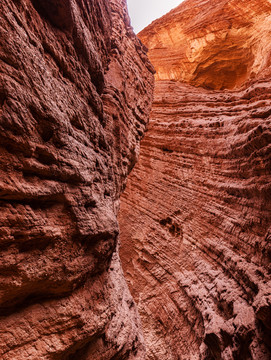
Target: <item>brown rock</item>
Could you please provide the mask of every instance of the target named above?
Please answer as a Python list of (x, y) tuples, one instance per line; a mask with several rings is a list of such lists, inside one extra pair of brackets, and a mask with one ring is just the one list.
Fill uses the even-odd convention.
[(119, 204), (119, 196), (128, 174), (136, 160), (140, 140), (144, 131), (151, 103), (153, 70), (140, 43), (131, 30), (125, 1), (121, 0), (49, 0), (5, 0), (0, 2), (0, 30), (0, 212), (0, 356), (1, 360), (44, 359), (110, 359), (114, 357), (144, 358), (144, 348), (137, 311), (122, 274), (117, 250), (118, 226), (116, 216)]
[[(253, 29), (258, 28), (263, 39), (252, 47), (246, 41), (248, 49), (253, 53), (253, 62), (261, 57), (260, 46), (267, 51), (263, 55), (268, 56), (270, 41), (264, 43), (264, 35), (270, 34), (270, 1), (245, 1), (188, 1), (144, 30), (140, 35), (150, 49), (150, 55), (157, 71), (157, 79), (165, 77), (164, 81), (156, 80), (153, 109), (147, 133), (142, 143), (139, 161), (129, 178), (121, 203), (120, 219), (121, 239), (121, 258), (130, 289), (138, 305), (143, 327), (148, 359), (170, 360), (185, 359), (246, 359), (265, 360), (270, 359), (271, 269), (270, 265), (271, 199), (271, 80), (269, 64), (264, 59), (260, 72), (253, 77), (249, 69), (244, 78), (235, 72), (235, 82), (227, 86), (232, 87), (247, 81), (242, 88), (229, 91), (208, 90), (188, 84), (169, 80), (173, 63), (184, 64), (180, 71), (182, 79), (192, 84), (207, 86), (202, 75), (189, 78), (189, 72), (195, 65), (184, 60), (181, 44), (185, 36), (191, 39), (212, 30), (218, 36), (215, 31), (219, 25), (224, 32), (230, 31), (213, 16), (222, 17), (225, 11), (234, 20), (236, 13), (241, 13), (244, 21), (251, 19), (246, 28), (250, 37)], [(227, 78), (227, 71), (212, 73), (210, 66), (206, 76), (212, 83), (214, 88), (227, 87), (219, 81)], [(209, 53), (208, 62), (215, 65), (228, 44), (219, 39), (215, 58)], [(241, 24), (231, 47), (239, 47), (244, 34), (244, 29)], [(197, 52), (197, 64), (206, 64), (207, 50)], [(186, 31), (181, 40), (174, 37), (183, 27)], [(240, 56), (238, 67), (247, 66)], [(230, 30), (235, 31), (237, 24), (233, 22)], [(170, 33), (172, 43), (168, 52)], [(206, 42), (204, 49), (211, 49)]]

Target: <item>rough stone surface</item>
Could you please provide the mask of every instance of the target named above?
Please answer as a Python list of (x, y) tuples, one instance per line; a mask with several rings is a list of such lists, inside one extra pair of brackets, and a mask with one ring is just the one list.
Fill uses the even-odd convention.
[(163, 17), (157, 20), (139, 33), (139, 37), (150, 50), (149, 56), (157, 72), (156, 80), (178, 80), (187, 82), (192, 85), (201, 86), (211, 89), (235, 88), (261, 73), (270, 63), (271, 45), (270, 41), (271, 33), (271, 0), (187, 0)]
[(137, 310), (125, 282), (119, 260), (117, 243), (118, 233), (117, 214), (120, 196), (128, 173), (136, 161), (140, 139), (144, 131), (151, 105), (153, 78), (153, 71), (141, 43), (131, 31), (125, 0), (2, 0), (0, 6), (0, 243), (0, 360), (51, 359), (83, 360), (104, 359), (144, 359), (144, 348)]
[[(139, 161), (130, 175), (121, 203), (120, 219), (121, 257), (124, 269), (132, 294), (138, 305), (144, 332), (148, 359), (171, 360), (185, 359), (270, 360), (271, 329), (270, 325), (271, 305), (271, 136), (271, 84), (270, 69), (267, 63), (265, 68), (241, 88), (233, 90), (209, 90), (170, 80), (156, 81), (153, 107), (148, 130), (142, 143)], [(161, 34), (162, 28), (169, 28), (174, 22), (174, 17), (182, 19), (187, 12), (196, 13), (192, 20), (197, 23), (198, 6), (205, 7), (207, 20), (215, 22), (214, 15), (216, 8), (207, 8), (218, 1), (186, 1), (184, 4), (143, 31), (146, 36), (146, 45), (150, 44), (157, 25), (157, 39)], [(250, 11), (251, 5), (262, 4), (259, 9), (271, 8), (268, 1), (247, 2), (221, 1), (227, 10), (230, 5), (242, 3), (234, 11)], [(169, 69), (173, 53), (164, 51), (158, 56), (158, 49), (151, 49), (150, 53), (159, 74), (159, 56), (163, 65), (168, 54)], [(267, 25), (260, 11), (258, 16), (250, 16), (259, 28)], [(204, 32), (207, 27), (195, 29), (192, 25), (187, 30), (193, 38), (193, 31)], [(266, 49), (271, 45), (267, 42)]]

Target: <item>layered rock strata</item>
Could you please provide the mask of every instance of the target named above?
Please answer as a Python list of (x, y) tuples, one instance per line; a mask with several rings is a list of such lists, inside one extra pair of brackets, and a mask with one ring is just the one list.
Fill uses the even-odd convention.
[[(156, 81), (153, 107), (148, 130), (142, 143), (139, 161), (130, 176), (121, 201), (120, 221), (121, 235), (121, 258), (131, 291), (139, 307), (147, 350), (147, 359), (171, 360), (184, 359), (246, 359), (265, 360), (270, 359), (271, 329), (270, 325), (271, 305), (271, 114), (270, 68), (267, 61), (262, 71), (252, 79), (248, 78), (242, 88), (231, 90), (209, 90), (172, 80)], [(174, 19), (183, 19), (186, 13), (194, 14), (193, 23), (197, 23), (198, 6), (205, 7), (206, 22), (215, 23), (214, 14), (219, 11), (218, 1), (186, 1), (184, 4), (144, 30), (142, 39), (150, 46), (150, 55), (159, 75), (168, 55), (168, 70), (171, 66), (172, 52), (161, 52), (160, 48), (167, 47), (168, 36), (163, 38), (161, 29), (175, 27)], [(230, 5), (234, 15), (237, 11), (248, 12), (258, 3), (260, 9), (270, 9), (271, 4), (266, 1), (251, 2), (237, 6), (235, 1), (227, 1), (226, 10)], [(261, 11), (258, 16), (250, 17), (261, 29), (261, 23), (266, 25), (270, 13), (266, 12), (266, 22)], [(189, 34), (208, 31), (208, 27), (190, 26)], [(220, 87), (220, 73), (217, 73), (217, 82), (210, 74), (210, 79)], [(160, 43), (152, 42), (156, 30)], [(269, 57), (267, 42), (264, 61)], [(188, 71), (182, 75), (187, 78), (192, 74)]]
[(125, 0), (38, 0), (5, 0), (0, 2), (0, 80), (0, 292), (0, 356), (1, 360), (44, 359), (144, 359), (144, 348), (137, 311), (124, 279), (119, 260), (117, 243), (119, 230), (116, 216), (119, 205), (119, 198), (128, 174), (137, 158), (139, 142), (144, 131), (150, 109), (153, 81), (153, 71), (141, 43), (131, 31)]
[(267, 0), (212, 0), (186, 0), (179, 6), (163, 17), (157, 20), (139, 33), (139, 37), (149, 49), (149, 56), (156, 70), (156, 80), (173, 80), (184, 81), (196, 86), (201, 86), (211, 89), (219, 89), (239, 87), (247, 81), (261, 73), (270, 65), (270, 59), (271, 45), (270, 41), (271, 33), (271, 2)]

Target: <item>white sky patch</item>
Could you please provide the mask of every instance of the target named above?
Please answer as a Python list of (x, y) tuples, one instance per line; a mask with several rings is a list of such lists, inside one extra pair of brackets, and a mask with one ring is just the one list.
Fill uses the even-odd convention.
[(184, 0), (127, 0), (128, 8), (132, 26), (133, 26), (135, 33), (137, 33), (147, 26), (154, 20), (164, 15), (172, 9), (179, 5)]

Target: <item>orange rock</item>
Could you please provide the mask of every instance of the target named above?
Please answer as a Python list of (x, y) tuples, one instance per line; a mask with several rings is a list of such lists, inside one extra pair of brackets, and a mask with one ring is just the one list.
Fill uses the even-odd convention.
[(214, 0), (210, 1), (196, 0), (190, 0), (184, 2), (166, 15), (155, 21), (139, 33), (139, 37), (149, 49), (149, 56), (156, 70), (156, 80), (173, 80), (184, 81), (190, 84), (211, 89), (232, 89), (240, 86), (263, 71), (270, 62), (271, 46), (270, 40), (271, 34), (271, 2), (267, 0)]

